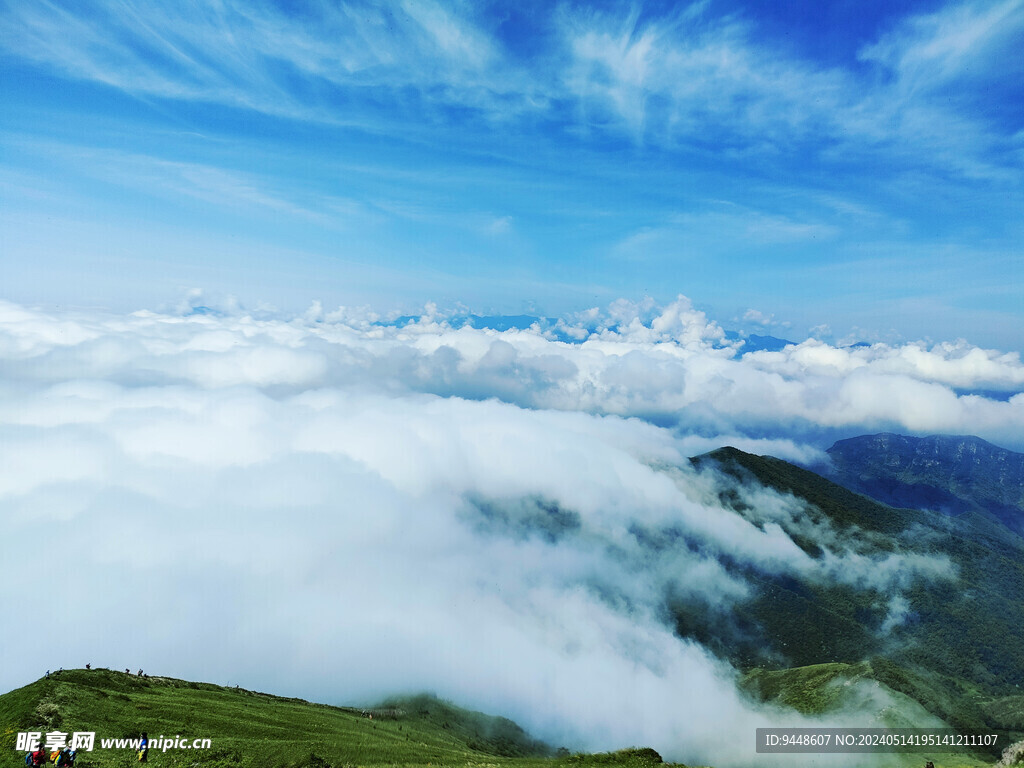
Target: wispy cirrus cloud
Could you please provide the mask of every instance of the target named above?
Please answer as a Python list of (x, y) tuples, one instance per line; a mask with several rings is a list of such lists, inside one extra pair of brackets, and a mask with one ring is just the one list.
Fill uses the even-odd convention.
[(308, 4), (288, 14), (272, 3), (222, 3), (190, 7), (96, 1), (84, 3), (14, 3), (2, 26), (7, 50), (76, 78), (95, 80), (139, 95), (203, 101), (291, 117), (337, 122), (356, 121), (378, 99), (369, 88), (414, 89), (425, 102), (449, 103), (503, 111), (527, 96), (529, 79), (515, 77), (491, 38), (477, 28), (465, 7), (445, 6), (425, 1), (379, 5), (374, 3)]
[[(802, 328), (826, 322), (843, 338), (856, 326), (862, 338), (970, 337), (990, 346), (1019, 346), (1018, 302), (1022, 151), (1015, 42), (1023, 30), (1019, 2), (964, 2), (877, 12), (840, 55), (823, 56), (787, 42), (762, 6), (706, 4), (612, 8), (583, 3), (523, 7), (462, 3), (216, 3), (192, 7), (95, 0), (80, 2), (8, 2), (0, 19), (0, 49), (11, 66), (2, 141), (23, 151), (6, 153), (1, 171), (17, 300), (68, 300), (77, 287), (44, 276), (82, 274), (107, 305), (124, 305), (113, 269), (75, 269), (76, 254), (134, 262), (141, 286), (165, 279), (172, 290), (200, 284), (232, 291), (215, 257), (192, 257), (201, 232), (204, 250), (235, 265), (259, 249), (308, 253), (290, 274), (297, 285), (343, 266), (353, 276), (371, 264), (391, 270), (383, 280), (338, 279), (330, 303), (350, 303), (394, 290), (418, 304), (438, 298), (437, 285), (469, 286), (475, 294), (443, 297), (507, 312), (534, 301), (556, 315), (617, 296), (655, 292), (664, 303), (681, 290), (733, 317), (752, 307)], [(247, 302), (286, 303), (296, 312), (313, 297), (295, 290), (280, 296), (281, 275), (273, 269), (246, 272)], [(428, 290), (420, 279), (425, 269), (435, 276)], [(145, 254), (170, 254), (156, 265)]]
[(1018, 0), (1002, 0), (998, 2), (949, 4), (932, 13), (914, 16), (904, 20), (874, 43), (864, 47), (860, 53), (861, 59), (880, 63), (895, 73), (897, 86), (908, 94), (916, 91), (933, 92), (954, 81), (975, 81), (980, 79), (1017, 80), (1023, 64), (1013, 54), (1024, 26), (1024, 4)]
[[(719, 14), (713, 4), (697, 3), (660, 15), (596, 10), (580, 5), (562, 5), (537, 21), (547, 47), (526, 57), (499, 34), (500, 27), (484, 7), (429, 2), (308, 4), (285, 13), (276, 5), (223, 3), (191, 9), (95, 1), (84, 3), (13, 3), (2, 24), (7, 53), (57, 69), (71, 77), (93, 80), (141, 95), (204, 101), (306, 119), (384, 125), (382, 118), (428, 117), (448, 122), (447, 109), (466, 110), (487, 118), (540, 118), (564, 127), (620, 132), (638, 143), (705, 151), (736, 159), (811, 152), (825, 162), (881, 150), (923, 166), (976, 175), (997, 173), (992, 156), (1008, 139), (983, 112), (962, 108), (970, 81), (1017, 81), (1011, 51), (1024, 26), (1020, 2), (954, 4), (931, 14), (910, 16), (861, 50), (860, 61), (878, 69), (874, 73), (801, 59), (759, 38), (755, 19), (741, 13)], [(402, 92), (417, 94), (404, 117)]]
[(931, 15), (913, 16), (861, 52), (860, 59), (877, 67), (877, 72), (859, 72), (852, 68), (826, 67), (788, 55), (757, 37), (756, 24), (740, 15), (715, 16), (710, 4), (695, 4), (671, 16), (640, 19), (640, 14), (599, 13), (586, 8), (563, 13), (562, 28), (572, 55), (564, 84), (578, 98), (585, 123), (593, 127), (618, 126), (637, 141), (715, 152), (726, 156), (764, 158), (800, 152), (830, 163), (884, 153), (894, 160), (945, 173), (1006, 179), (1006, 134), (1002, 125), (963, 103), (973, 81), (1019, 82), (1013, 47), (1024, 31), (1024, 14), (1018, 1), (995, 4), (955, 4)]
[[(784, 139), (793, 140), (824, 127), (822, 123), (842, 103), (845, 80), (839, 72), (819, 72), (796, 61), (781, 59), (752, 42), (751, 24), (731, 16), (717, 19), (707, 3), (696, 4), (667, 18), (641, 20), (636, 12), (627, 16), (594, 12), (584, 8), (563, 13), (561, 24), (572, 56), (566, 75), (566, 86), (579, 100), (588, 123), (621, 122), (640, 141), (699, 143), (709, 129), (728, 132), (715, 138), (729, 148), (749, 148), (752, 143), (767, 146)], [(808, 102), (820, 105), (811, 111), (804, 107)]]

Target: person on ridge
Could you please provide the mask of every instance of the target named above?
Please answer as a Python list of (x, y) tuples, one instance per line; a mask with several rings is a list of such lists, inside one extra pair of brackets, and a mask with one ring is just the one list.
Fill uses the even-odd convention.
[(34, 768), (38, 768), (49, 762), (49, 757), (42, 743), (39, 743), (37, 750), (31, 753), (31, 764)]

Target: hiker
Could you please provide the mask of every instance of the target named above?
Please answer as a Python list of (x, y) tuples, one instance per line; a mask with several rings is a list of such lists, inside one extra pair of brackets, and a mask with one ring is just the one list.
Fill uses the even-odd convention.
[(143, 670), (140, 668), (138, 671), (137, 676), (142, 677), (143, 675)]
[(38, 768), (49, 762), (49, 757), (42, 743), (39, 743), (37, 750), (31, 753), (31, 765), (34, 768)]
[(90, 670), (91, 668), (91, 663), (87, 663), (85, 666), (86, 670)]
[(130, 676), (130, 669), (128, 668), (125, 669), (125, 674)]
[(71, 757), (71, 747), (65, 746), (58, 754), (55, 764), (59, 768), (65, 768), (68, 766), (72, 765), (73, 760)]
[(148, 762), (148, 737), (146, 732), (143, 732), (141, 737), (139, 750), (138, 753), (138, 758), (139, 762)]

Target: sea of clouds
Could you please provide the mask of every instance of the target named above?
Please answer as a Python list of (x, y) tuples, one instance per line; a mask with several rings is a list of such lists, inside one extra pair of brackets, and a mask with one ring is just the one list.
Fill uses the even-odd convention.
[[(0, 609), (11, 618), (0, 688), (15, 688), (56, 667), (105, 666), (232, 684), (336, 703), (365, 703), (393, 693), (430, 690), (464, 705), (513, 717), (538, 737), (590, 750), (649, 744), (668, 757), (723, 766), (749, 762), (755, 726), (802, 723), (799, 716), (752, 703), (735, 689), (735, 671), (697, 644), (676, 637), (664, 605), (669, 594), (720, 611), (741, 610), (751, 586), (723, 560), (768, 574), (786, 574), (876, 590), (896, 625), (909, 608), (902, 591), (916, 579), (950, 579), (949, 563), (896, 549), (882, 560), (860, 551), (824, 523), (810, 524), (793, 498), (744, 488), (763, 518), (757, 526), (719, 505), (713, 479), (690, 468), (687, 457), (727, 444), (804, 463), (822, 462), (829, 439), (874, 431), (971, 433), (1019, 450), (1024, 427), (1024, 368), (1018, 356), (955, 343), (837, 347), (812, 339), (777, 352), (749, 352), (683, 297), (667, 307), (621, 302), (551, 324), (501, 332), (458, 325), (431, 306), (413, 321), (387, 322), (367, 311), (312, 309), (292, 319), (230, 306), (212, 312), (191, 301), (174, 310), (117, 315), (94, 311), (44, 311), (0, 302), (0, 528), (8, 553), (0, 567)], [(796, 525), (826, 548), (826, 556), (812, 560), (787, 535)], [(643, 541), (671, 530), (679, 545), (652, 550)]]

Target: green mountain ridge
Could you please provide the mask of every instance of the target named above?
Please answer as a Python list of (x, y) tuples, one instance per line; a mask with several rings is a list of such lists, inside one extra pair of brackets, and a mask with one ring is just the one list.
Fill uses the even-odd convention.
[(677, 624), (680, 634), (696, 638), (748, 673), (759, 669), (784, 673), (791, 668), (869, 663), (871, 678), (906, 696), (953, 727), (974, 733), (993, 728), (1018, 740), (1022, 736), (1018, 716), (1024, 688), (1024, 546), (1024, 540), (981, 513), (968, 513), (952, 519), (936, 512), (889, 507), (843, 487), (815, 473), (770, 456), (757, 456), (725, 447), (690, 460), (701, 471), (717, 471), (719, 499), (752, 522), (762, 523), (758, 509), (749, 506), (739, 489), (762, 487), (792, 497), (804, 506), (806, 514), (797, 523), (782, 520), (781, 525), (811, 558), (823, 556), (818, 543), (807, 538), (811, 524), (840, 534), (845, 545), (867, 557), (882, 559), (890, 555), (912, 555), (950, 564), (951, 577), (913, 581), (903, 592), (907, 616), (890, 626), (880, 606), (885, 596), (869, 589), (756, 573), (745, 574), (760, 589), (743, 608), (748, 639), (743, 644), (684, 613)]
[(428, 694), (390, 699), (372, 708), (332, 706), (242, 689), (161, 677), (142, 677), (105, 669), (61, 671), (0, 696), (0, 768), (24, 766), (24, 752), (15, 751), (17, 732), (95, 732), (95, 749), (79, 752), (78, 768), (130, 765), (138, 761), (132, 748), (102, 748), (101, 739), (135, 739), (145, 730), (154, 744), (159, 738), (211, 739), (210, 749), (151, 748), (149, 762), (167, 766), (195, 766), (199, 768), (274, 766), (322, 768), (361, 765), (448, 765), (529, 767), (604, 764), (644, 768), (662, 763), (654, 749), (627, 749), (603, 755), (570, 755), (532, 738), (511, 720), (464, 709)]

